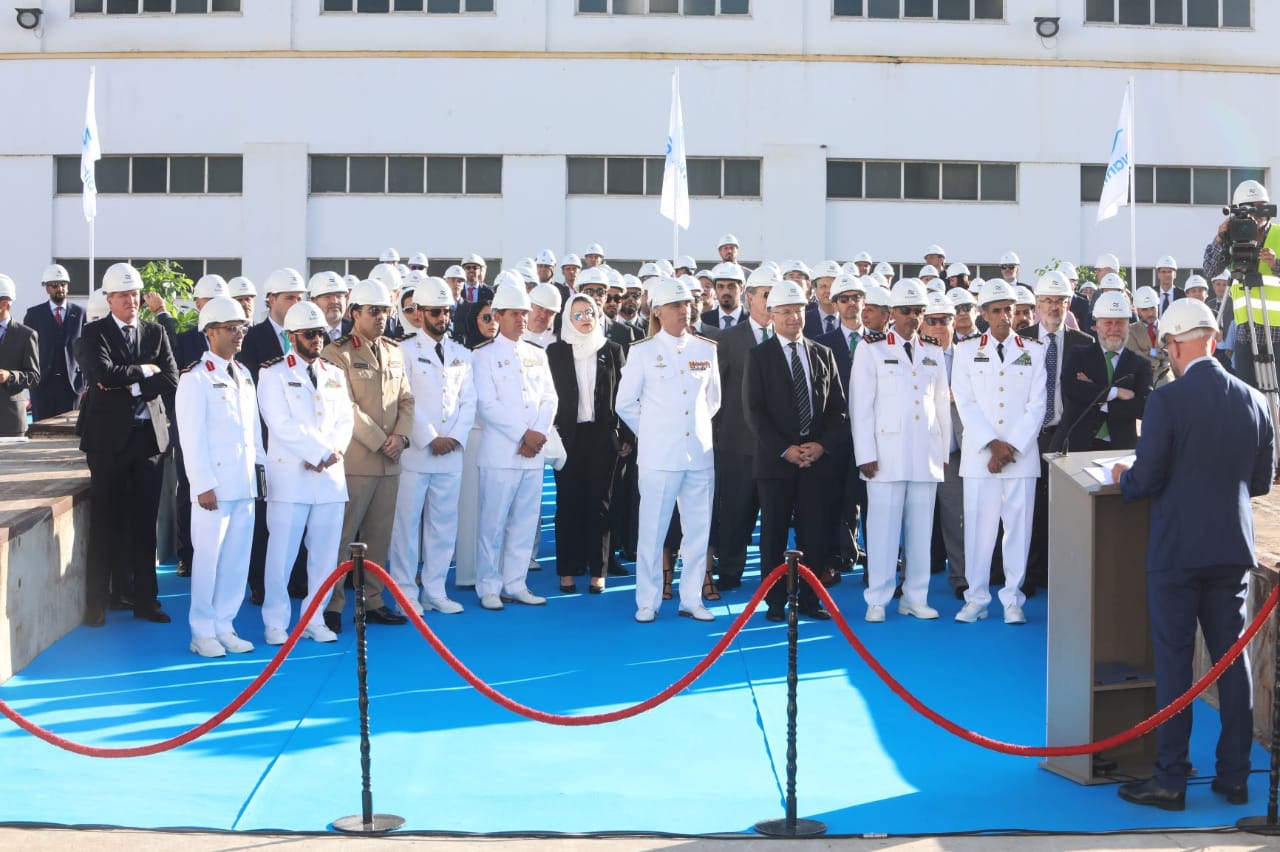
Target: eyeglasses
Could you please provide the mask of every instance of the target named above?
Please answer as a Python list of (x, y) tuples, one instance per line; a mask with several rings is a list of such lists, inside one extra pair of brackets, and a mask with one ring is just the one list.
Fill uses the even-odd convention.
[(370, 316), (377, 317), (388, 315), (390, 312), (388, 308), (380, 306), (365, 306), (360, 309), (367, 312)]
[(1001, 264), (999, 269), (1006, 270), (1012, 270), (1018, 268), (1018, 264)]
[(308, 341), (315, 340), (326, 336), (326, 332), (320, 329), (310, 329), (292, 332), (301, 338)]
[(927, 325), (932, 326), (944, 326), (949, 325), (952, 321), (951, 317), (943, 315), (944, 316), (934, 316), (928, 317), (924, 320)]
[(924, 312), (924, 307), (898, 307), (894, 309), (897, 313), (906, 316), (922, 316)]
[(594, 299), (602, 299), (606, 294), (606, 290), (594, 288), (587, 288), (579, 291), (581, 294), (586, 295)]
[(594, 319), (597, 314), (593, 311), (577, 311), (570, 315), (573, 322), (580, 322), (589, 319)]
[(206, 329), (210, 328), (221, 331), (229, 331), (241, 335), (247, 333), (247, 325), (240, 324), (242, 325), (231, 325), (207, 326)]
[(442, 315), (447, 315), (451, 314), (452, 309), (447, 307), (438, 307), (434, 308), (424, 308), (420, 311), (434, 318), (440, 317)]

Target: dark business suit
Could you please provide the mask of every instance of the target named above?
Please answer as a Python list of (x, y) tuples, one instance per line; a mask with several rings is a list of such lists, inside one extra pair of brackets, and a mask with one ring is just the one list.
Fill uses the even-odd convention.
[[(865, 554), (860, 545), (860, 536), (863, 532), (862, 525), (867, 515), (867, 500), (866, 481), (859, 474), (850, 444), (838, 452), (837, 468), (844, 471), (843, 493), (840, 522), (832, 526), (834, 553), (828, 556), (828, 564), (824, 567), (836, 567), (839, 562), (850, 565), (865, 561)], [(843, 328), (838, 326), (835, 331), (818, 337), (814, 341), (827, 347), (832, 351), (841, 385), (847, 399), (852, 398), (851, 378), (852, 356)], [(861, 341), (863, 328), (852, 333)]]
[(1175, 286), (1171, 287), (1170, 296), (1166, 301), (1166, 294), (1157, 284), (1155, 288), (1159, 302), (1158, 303), (1159, 315), (1162, 315), (1167, 306), (1180, 299), (1185, 298), (1185, 292), (1182, 288)]
[(75, 341), (79, 339), (84, 323), (84, 311), (80, 306), (68, 300), (63, 303), (63, 322), (59, 325), (54, 316), (52, 304), (47, 301), (29, 308), (22, 322), (38, 334), (41, 374), (39, 383), (30, 393), (33, 419), (38, 421), (74, 410), (84, 383), (74, 357)]
[(828, 331), (826, 322), (816, 302), (812, 302), (806, 310), (805, 317), (805, 323), (802, 336), (815, 341), (825, 335), (838, 331), (841, 323), (838, 311), (831, 316), (833, 320), (830, 331)]
[[(708, 311), (703, 312), (700, 317), (700, 321), (705, 324), (720, 331), (727, 330), (722, 320), (719, 306)], [(731, 316), (729, 328), (742, 324), (747, 324), (749, 314), (745, 303), (739, 305), (737, 321), (733, 321)]]
[(1075, 316), (1080, 331), (1092, 336), (1094, 332), (1094, 319), (1092, 313), (1092, 304), (1088, 298), (1077, 292), (1072, 297), (1069, 308), (1070, 313)]
[[(1152, 374), (1149, 362), (1126, 349), (1121, 349), (1114, 366), (1114, 381), (1130, 378), (1122, 385), (1136, 394), (1132, 400), (1094, 401), (1109, 384), (1103, 350), (1097, 345), (1072, 349), (1063, 365), (1063, 418), (1048, 451), (1060, 452), (1066, 443), (1068, 451), (1100, 450), (1104, 449), (1131, 450), (1138, 444), (1137, 421), (1142, 419), (1147, 399), (1152, 391)], [(1104, 422), (1108, 429), (1110, 441), (1101, 440), (1096, 437)], [(1087, 376), (1087, 381), (1076, 377), (1080, 372)], [(1101, 410), (1104, 403), (1108, 409), (1105, 413)], [(1072, 428), (1078, 419), (1080, 424)]]
[(755, 329), (744, 312), (743, 321), (721, 332), (717, 338), (717, 357), (721, 383), (721, 406), (713, 421), (715, 440), (714, 451), (716, 507), (718, 511), (718, 577), (722, 588), (734, 588), (741, 583), (748, 549), (760, 507), (752, 472), (752, 457), (755, 451), (755, 437), (747, 423), (743, 402), (743, 379), (748, 355), (757, 345)]
[[(620, 549), (626, 554), (634, 555), (637, 538), (639, 495), (635, 451), (628, 456), (618, 458), (615, 467), (610, 506), (611, 549)], [(644, 335), (638, 327), (619, 319), (607, 320), (605, 327), (606, 338), (621, 347), (624, 360), (632, 343), (644, 339)]]
[[(175, 505), (176, 526), (175, 535), (178, 560), (189, 569), (194, 558), (190, 535), (191, 501), (189, 480), (187, 476), (180, 441), (174, 440), (173, 445), (176, 474)], [(176, 334), (172, 339), (175, 361), (180, 371), (200, 360), (208, 348), (208, 340), (204, 333), (194, 328)], [(173, 424), (176, 430), (176, 417)]]
[[(787, 357), (791, 343), (775, 336), (748, 351), (743, 379), (743, 400), (745, 415), (754, 436), (753, 472), (758, 490), (761, 509), (760, 559), (763, 575), (782, 562), (794, 516), (796, 545), (809, 563), (827, 547), (829, 528), (835, 523), (837, 504), (827, 496), (845, 470), (837, 469), (837, 459), (831, 452), (851, 442), (847, 403), (831, 349), (808, 340), (802, 347), (809, 363), (811, 422), (807, 431), (802, 435), (800, 415), (793, 399), (793, 380)], [(807, 468), (795, 466), (781, 457), (789, 446), (817, 441), (828, 452)], [(766, 597), (771, 612), (780, 612), (786, 601), (785, 583), (775, 584)], [(820, 609), (820, 602), (806, 583), (800, 588), (800, 611), (810, 613)]]
[[(159, 398), (172, 413), (178, 375), (167, 335), (160, 324), (138, 320), (135, 347), (129, 348), (114, 315), (83, 326), (78, 355), (86, 386), (80, 448), (85, 453), (90, 471), (91, 520), (89, 537), (87, 601), (90, 613), (107, 605), (109, 594), (118, 600), (131, 598), (135, 614), (143, 615), (159, 608), (156, 572), (156, 522), (161, 488), (163, 460), (151, 421), (137, 418), (145, 402)], [(142, 369), (146, 363), (156, 366), (159, 372), (147, 379)], [(133, 397), (129, 388), (137, 383), (141, 396)]]
[[(1214, 663), (1243, 632), (1249, 572), (1256, 561), (1250, 498), (1269, 492), (1274, 474), (1273, 455), (1275, 437), (1267, 406), (1261, 395), (1224, 371), (1215, 359), (1197, 361), (1177, 380), (1152, 392), (1146, 405), (1134, 467), (1122, 475), (1119, 484), (1126, 500), (1152, 497), (1147, 567), (1149, 605), (1155, 662), (1156, 706), (1165, 706), (1190, 687), (1197, 620)], [(1241, 654), (1217, 682), (1221, 721), (1215, 776), (1230, 787), (1248, 781), (1252, 740), (1252, 698), (1247, 654)], [(1183, 712), (1157, 728), (1156, 782), (1167, 789), (1184, 790), (1191, 766), (1187, 756), (1192, 714)]]
[(589, 570), (592, 577), (603, 577), (611, 555), (610, 504), (620, 443), (634, 443), (629, 431), (620, 424), (615, 408), (617, 388), (625, 358), (620, 345), (608, 340), (595, 354), (594, 420), (578, 423), (579, 391), (572, 345), (561, 341), (554, 342), (545, 350), (558, 401), (554, 423), (566, 450), (567, 458), (563, 468), (555, 473), (557, 492), (555, 531), (557, 574), (562, 577), (580, 576)]
[(24, 435), (27, 430), (26, 402), (22, 394), (24, 390), (30, 391), (38, 385), (41, 375), (37, 336), (32, 329), (11, 318), (0, 342), (0, 368), (11, 372), (8, 378), (0, 387), (0, 436), (12, 437)]

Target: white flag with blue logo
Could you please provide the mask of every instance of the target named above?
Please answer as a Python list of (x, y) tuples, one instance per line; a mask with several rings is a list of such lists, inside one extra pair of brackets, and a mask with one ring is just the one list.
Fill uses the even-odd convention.
[(83, 210), (87, 222), (92, 222), (96, 215), (96, 199), (97, 191), (95, 173), (95, 163), (102, 158), (97, 127), (95, 105), (95, 83), (96, 69), (91, 68), (85, 119), (85, 124), (82, 141), (81, 174), (83, 189)]
[(1130, 84), (1126, 89), (1116, 130), (1114, 135), (1099, 201), (1097, 221), (1101, 222), (1117, 214), (1119, 208), (1130, 203), (1129, 195), (1131, 171), (1133, 167), (1133, 116)]
[(679, 91), (678, 68), (672, 76), (672, 97), (660, 209), (662, 215), (687, 230), (690, 222), (690, 211), (682, 113)]

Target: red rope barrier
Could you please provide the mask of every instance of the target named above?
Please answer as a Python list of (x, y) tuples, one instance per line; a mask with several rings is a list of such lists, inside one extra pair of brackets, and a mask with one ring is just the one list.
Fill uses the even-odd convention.
[(826, 589), (808, 567), (800, 565), (800, 574), (832, 613), (835, 623), (857, 653), (892, 691), (918, 713), (954, 735), (985, 748), (1007, 754), (1032, 757), (1058, 757), (1091, 754), (1107, 750), (1145, 735), (1184, 709), (1223, 673), (1242, 652), (1270, 616), (1280, 597), (1280, 584), (1273, 590), (1254, 620), (1228, 651), (1192, 688), (1166, 707), (1128, 730), (1096, 742), (1076, 745), (1035, 747), (1005, 743), (973, 732), (944, 717), (926, 705), (904, 687), (881, 665), (856, 636)]

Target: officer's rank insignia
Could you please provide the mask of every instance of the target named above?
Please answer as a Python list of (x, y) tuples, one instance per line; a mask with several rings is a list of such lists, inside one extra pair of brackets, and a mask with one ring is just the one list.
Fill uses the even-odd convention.
[(930, 357), (925, 357), (922, 361), (922, 366), (938, 366), (937, 361)]
[(973, 359), (974, 363), (986, 363), (990, 362), (990, 358), (985, 352), (979, 351)]
[(688, 364), (690, 370), (702, 370), (709, 369), (710, 365), (710, 361), (690, 361)]
[(1012, 364), (1012, 366), (1030, 366), (1032, 363), (1029, 353), (1024, 353), (1015, 360)]

